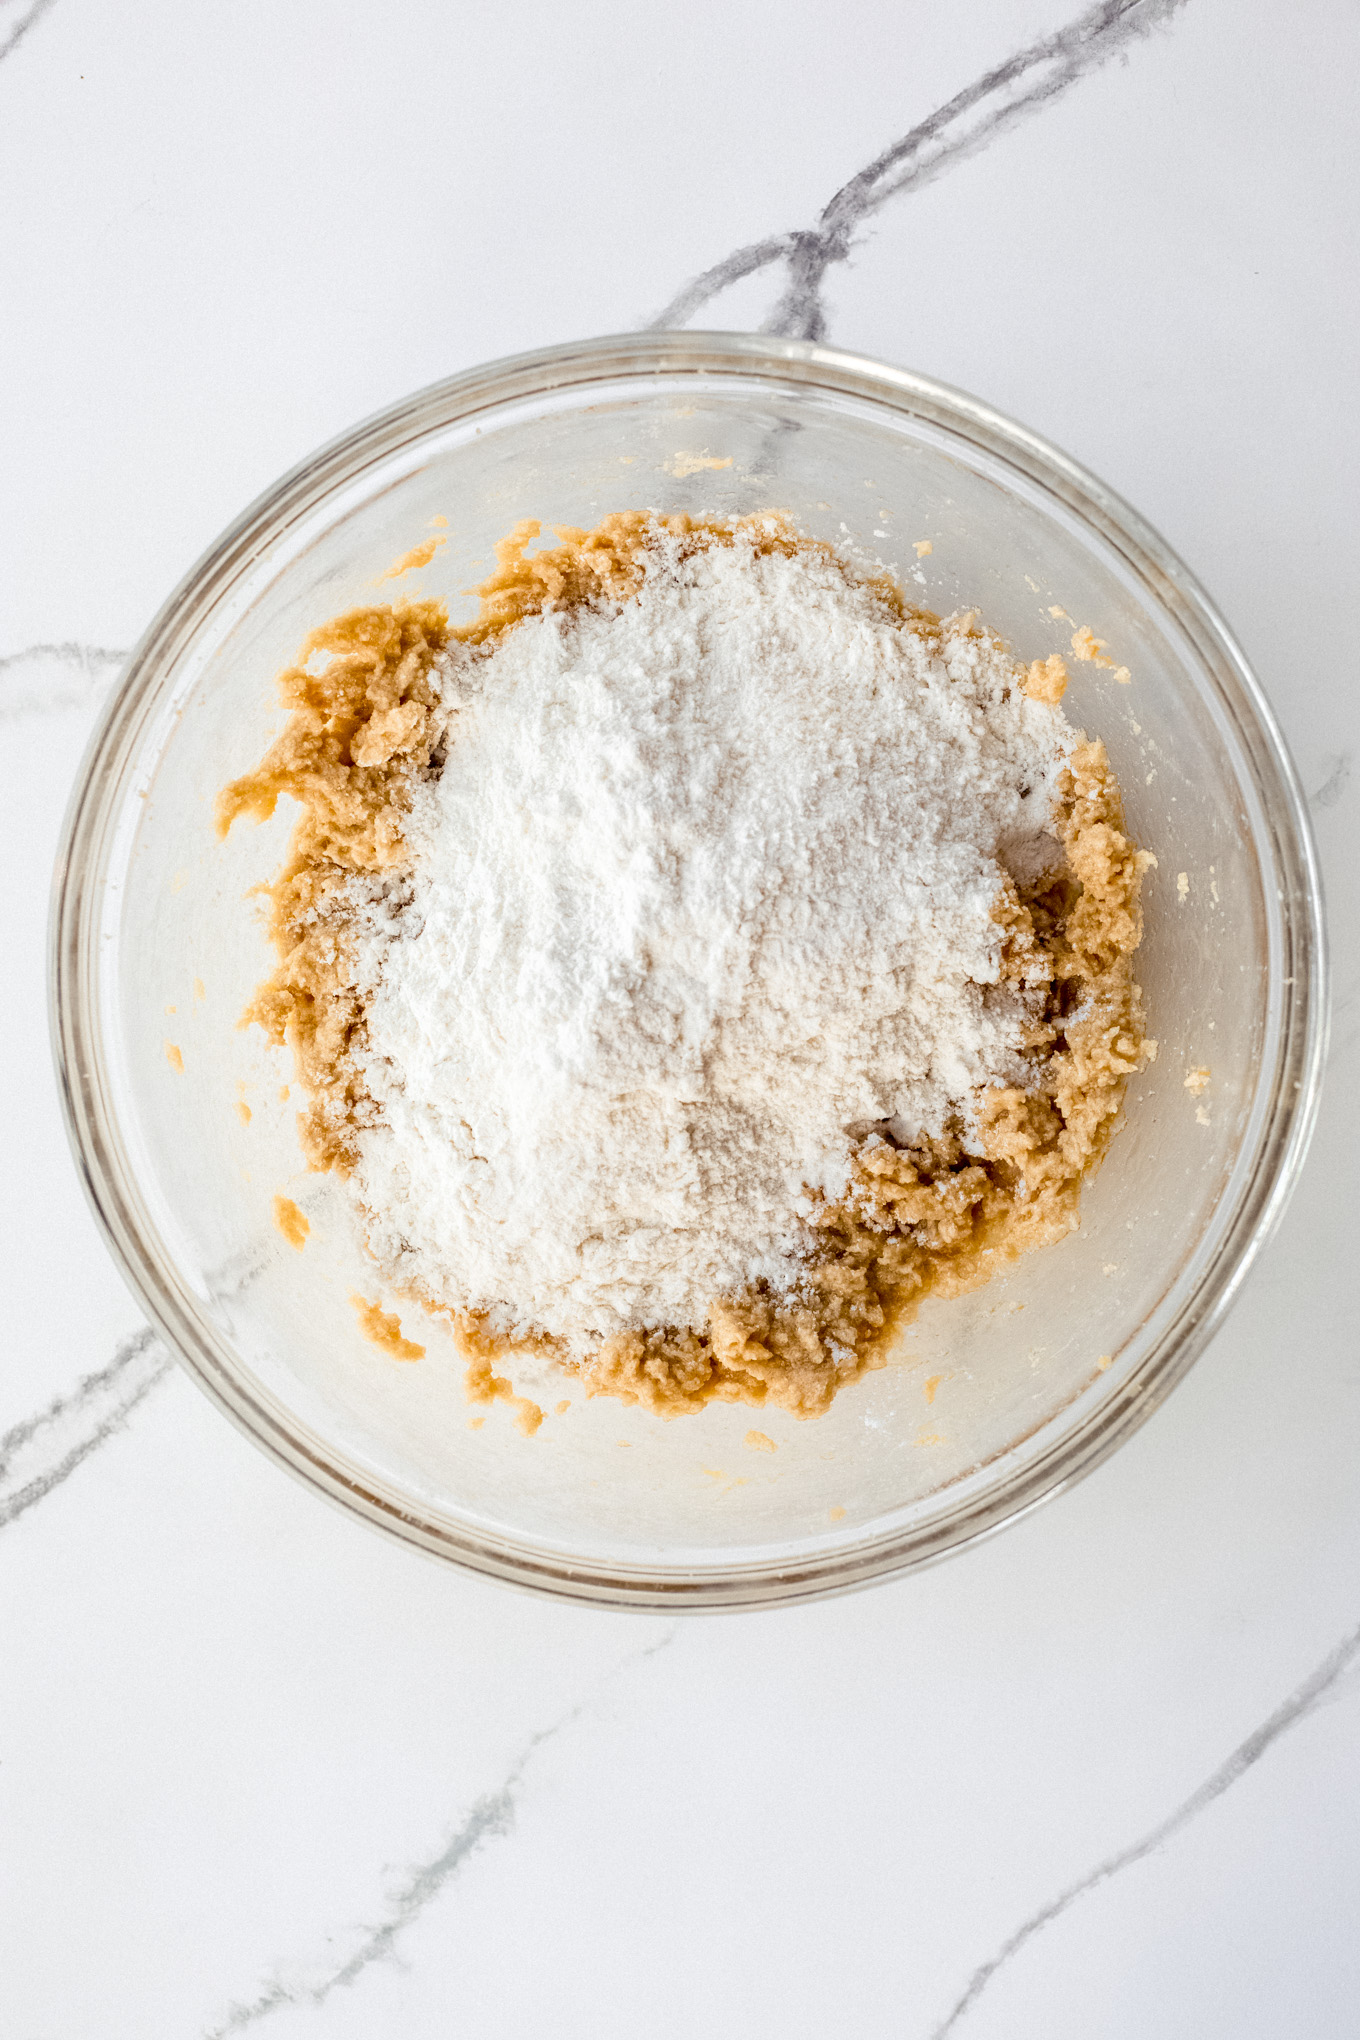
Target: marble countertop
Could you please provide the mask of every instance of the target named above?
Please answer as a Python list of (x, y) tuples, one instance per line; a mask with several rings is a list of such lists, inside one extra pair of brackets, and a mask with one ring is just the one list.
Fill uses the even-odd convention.
[[(6, 885), (4, 1366), (0, 1373), (0, 2027), (8, 2040), (374, 2040), (856, 2035), (875, 2040), (1336, 2036), (1360, 2024), (1360, 1355), (1354, 1280), (1360, 1085), (1356, 616), (1357, 14), (1350, 0), (1112, 0), (1076, 15), (1073, 0), (687, 2), (685, 8), (242, 0), (228, 9), (153, 0), (0, 0), (0, 267), (7, 301), (0, 499), (0, 778)], [(1068, 448), (1139, 506), (1203, 578), (1255, 659), (1308, 789), (1328, 884), (1336, 983), (1331, 1064), (1319, 1132), (1290, 1210), (1214, 1344), (1146, 1429), (1077, 1490), (962, 1558), (848, 1599), (766, 1615), (664, 1621), (556, 1606), (459, 1576), (318, 1505), (221, 1419), (143, 1325), (88, 1217), (62, 1133), (47, 1047), (43, 952), (47, 883), (63, 807), (100, 699), (162, 596), (235, 511), (314, 445), (421, 383), (511, 350), (663, 320), (818, 335), (970, 388)]]

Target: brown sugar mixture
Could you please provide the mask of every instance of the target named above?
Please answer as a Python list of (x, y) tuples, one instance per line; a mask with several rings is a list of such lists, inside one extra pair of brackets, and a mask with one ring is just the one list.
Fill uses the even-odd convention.
[[(892, 1336), (927, 1296), (954, 1297), (978, 1286), (1020, 1254), (1060, 1239), (1077, 1224), (1081, 1183), (1107, 1151), (1128, 1079), (1150, 1056), (1131, 962), (1141, 936), (1140, 879), (1149, 858), (1125, 834), (1119, 791), (1102, 744), (1074, 735), (1064, 753), (1048, 824), (1062, 851), (1046, 869), (1001, 876), (989, 917), (1000, 930), (999, 989), (1025, 1016), (1010, 1080), (986, 1082), (927, 1136), (888, 1118), (851, 1126), (839, 1184), (809, 1188), (798, 1215), (796, 1264), (785, 1281), (765, 1275), (707, 1296), (688, 1322), (625, 1324), (585, 1350), (566, 1336), (510, 1329), (490, 1311), (459, 1307), (415, 1269), (405, 1292), (451, 1318), (469, 1362), (469, 1391), (475, 1400), (506, 1399), (536, 1411), (495, 1368), (554, 1360), (593, 1394), (610, 1394), (671, 1417), (718, 1399), (818, 1416), (840, 1389), (885, 1361)], [(627, 513), (606, 518), (593, 532), (558, 527), (556, 545), (530, 554), (539, 526), (524, 522), (502, 543), (475, 622), (454, 630), (438, 601), (405, 601), (356, 609), (315, 631), (279, 682), (289, 721), (256, 770), (226, 788), (218, 801), (221, 833), (242, 813), (265, 820), (285, 793), (302, 807), (286, 863), (266, 892), (278, 965), (245, 1016), (291, 1050), (309, 1103), (298, 1124), (309, 1164), (358, 1180), (366, 1145), (389, 1108), (375, 1093), (371, 990), (355, 966), (357, 896), (380, 881), (396, 901), (417, 864), (407, 834), (414, 801), (438, 780), (460, 732), (444, 701), (443, 662), (460, 645), (490, 655), (528, 618), (628, 609), (662, 545), (681, 558), (739, 545), (758, 556), (842, 566), (833, 553), (775, 516), (725, 523)], [(970, 616), (943, 621), (909, 603), (888, 578), (857, 578), (889, 626), (918, 640), (919, 657), (1002, 660), (1004, 648)], [(1061, 659), (1012, 668), (1016, 694), (1057, 711), (1067, 676)]]

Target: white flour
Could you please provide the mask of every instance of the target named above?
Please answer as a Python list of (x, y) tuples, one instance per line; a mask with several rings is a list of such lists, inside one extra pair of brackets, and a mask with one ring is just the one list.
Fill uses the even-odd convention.
[(355, 1182), (384, 1272), (450, 1306), (484, 1309), (504, 1333), (550, 1332), (582, 1355), (609, 1333), (635, 1325), (703, 1325), (711, 1299), (761, 1278), (789, 1287), (810, 1190), (843, 1191), (851, 1138), (886, 1120), (900, 1136), (938, 1129), (989, 1080), (1022, 1081), (1026, 995), (998, 982), (1001, 931), (991, 917), (1006, 867), (1023, 875), (1060, 861), (1048, 828), (1057, 777), (1074, 735), (1059, 710), (1025, 698), (1019, 668), (988, 640), (950, 632), (941, 657), (832, 565), (724, 546), (682, 560), (663, 546), (637, 598), (619, 608), (532, 616), (482, 654), (456, 646), (438, 668), (450, 727), (443, 773), (419, 790), (407, 830), (416, 868), (398, 881), (359, 882), (358, 982), (371, 1000), (362, 1066), (382, 1116), (361, 1138)]

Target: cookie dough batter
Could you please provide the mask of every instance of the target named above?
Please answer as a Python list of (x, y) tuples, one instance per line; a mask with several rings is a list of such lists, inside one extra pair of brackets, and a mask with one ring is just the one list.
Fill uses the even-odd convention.
[[(1054, 818), (1067, 869), (1030, 887), (1008, 882), (993, 912), (1005, 932), (1002, 976), (1044, 987), (1042, 1015), (1029, 1044), (1036, 1078), (1030, 1088), (993, 1087), (978, 1102), (975, 1134), (959, 1125), (904, 1146), (874, 1132), (855, 1147), (847, 1194), (818, 1204), (795, 1296), (761, 1286), (712, 1299), (705, 1323), (636, 1329), (610, 1337), (586, 1361), (570, 1359), (547, 1339), (516, 1347), (468, 1312), (453, 1314), (475, 1400), (522, 1400), (494, 1370), (525, 1350), (563, 1360), (592, 1394), (610, 1394), (672, 1417), (718, 1399), (818, 1416), (844, 1385), (884, 1363), (892, 1335), (930, 1295), (957, 1296), (982, 1284), (1017, 1255), (1060, 1239), (1077, 1224), (1081, 1181), (1102, 1159), (1116, 1126), (1128, 1077), (1151, 1056), (1131, 963), (1142, 933), (1138, 886), (1148, 859), (1125, 834), (1119, 791), (1101, 742), (1081, 739), (1072, 751)], [(558, 527), (556, 547), (528, 554), (538, 524), (523, 522), (502, 543), (475, 622), (453, 632), (440, 602), (411, 600), (356, 609), (315, 631), (279, 684), (289, 723), (256, 770), (226, 787), (218, 803), (221, 834), (243, 813), (265, 820), (285, 793), (302, 806), (286, 864), (267, 890), (278, 967), (247, 1010), (276, 1044), (290, 1044), (309, 1103), (298, 1124), (310, 1165), (349, 1173), (359, 1134), (378, 1112), (353, 1055), (366, 1019), (345, 964), (346, 890), (355, 874), (399, 873), (410, 864), (401, 826), (414, 785), (437, 768), (438, 700), (430, 665), (451, 637), (479, 645), (550, 603), (563, 608), (603, 595), (623, 601), (640, 585), (649, 535), (658, 525), (696, 546), (732, 543), (733, 525), (626, 513), (607, 518), (592, 532)], [(898, 618), (936, 642), (943, 626), (886, 579), (873, 584)], [(759, 550), (825, 549), (772, 518), (747, 521)], [(1025, 689), (1038, 700), (1057, 702), (1067, 677), (1059, 658), (1030, 667)]]

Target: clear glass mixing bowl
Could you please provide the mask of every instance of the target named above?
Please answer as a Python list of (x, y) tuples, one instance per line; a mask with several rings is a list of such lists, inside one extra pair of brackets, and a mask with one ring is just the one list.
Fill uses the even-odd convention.
[[(1326, 1023), (1320, 892), (1303, 806), (1279, 732), (1239, 649), (1185, 567), (1131, 510), (1066, 457), (974, 400), (915, 375), (822, 347), (755, 336), (687, 333), (619, 336), (524, 356), (448, 380), (359, 427), (286, 477), (232, 526), (172, 596), (132, 657), (82, 767), (57, 873), (53, 938), (53, 1022), (73, 1145), (95, 1210), (134, 1292), (200, 1384), (264, 1449), (319, 1492), (423, 1549), (500, 1579), (583, 1600), (654, 1608), (762, 1605), (824, 1594), (933, 1558), (985, 1534), (1082, 1476), (1146, 1419), (1202, 1349), (1287, 1196), (1314, 1114)], [(1082, 1229), (968, 1299), (928, 1305), (890, 1366), (849, 1390), (815, 1423), (723, 1405), (668, 1424), (611, 1400), (579, 1398), (526, 1439), (501, 1406), (471, 1430), (452, 1340), (429, 1324), (419, 1365), (393, 1363), (359, 1336), (350, 1291), (378, 1295), (335, 1181), (303, 1172), (283, 1057), (237, 1019), (272, 957), (246, 891), (278, 865), (292, 817), (216, 840), (213, 795), (256, 760), (279, 720), (273, 679), (314, 625), (379, 593), (378, 576), (446, 516), (446, 542), (414, 584), (463, 613), (499, 537), (520, 517), (588, 526), (609, 510), (643, 506), (717, 514), (780, 507), (816, 533), (878, 553), (931, 608), (974, 606), (1028, 658), (1067, 647), (1074, 625), (1089, 625), (1133, 676), (1073, 661), (1068, 714), (1108, 743), (1137, 840), (1155, 853), (1140, 966), (1158, 1058), (1130, 1087), (1126, 1124), (1084, 1199)], [(313, 1235), (299, 1254), (270, 1222), (277, 1191), (308, 1211)], [(776, 1443), (773, 1454), (743, 1443), (754, 1423)]]

